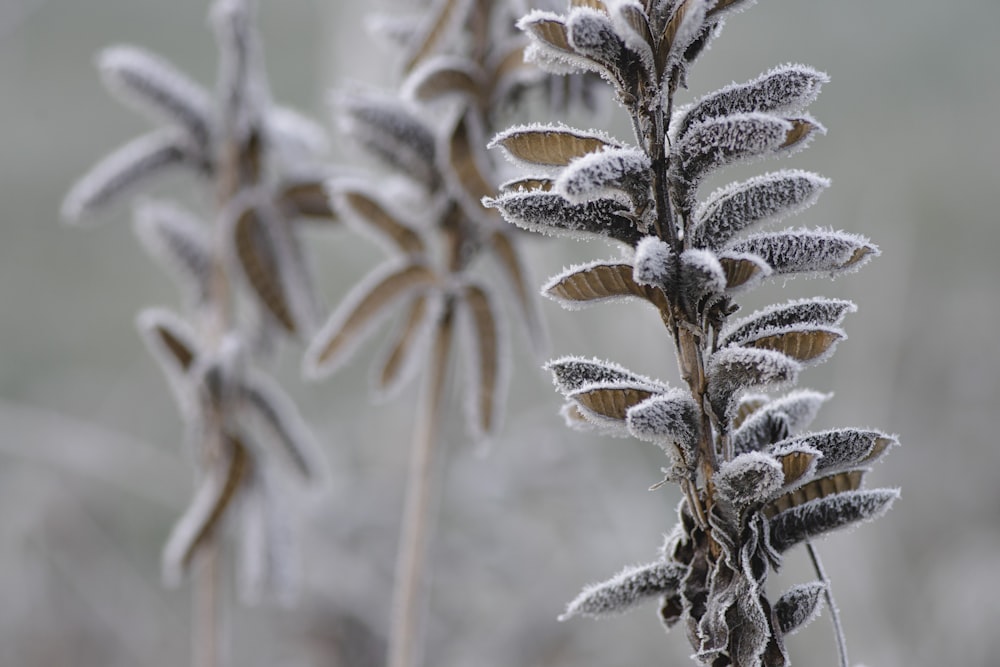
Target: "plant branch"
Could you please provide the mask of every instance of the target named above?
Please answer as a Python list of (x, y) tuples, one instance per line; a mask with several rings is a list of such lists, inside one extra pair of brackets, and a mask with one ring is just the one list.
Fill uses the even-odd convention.
[(426, 559), (432, 526), (433, 493), (439, 488), (435, 478), (435, 446), (439, 437), (441, 411), (453, 330), (454, 302), (449, 300), (437, 325), (433, 350), (412, 447), (398, 555), (392, 606), (392, 621), (388, 655), (388, 667), (414, 667), (420, 663), (419, 655), (422, 650), (422, 612), (426, 605), (421, 593), (426, 573)]

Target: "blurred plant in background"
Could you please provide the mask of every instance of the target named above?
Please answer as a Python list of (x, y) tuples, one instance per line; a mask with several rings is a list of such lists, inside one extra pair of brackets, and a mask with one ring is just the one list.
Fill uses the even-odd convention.
[(186, 318), (161, 308), (143, 311), (137, 326), (172, 387), (185, 422), (196, 487), (189, 506), (172, 531), (163, 550), (163, 579), (176, 586), (185, 574), (194, 571), (194, 665), (218, 665), (228, 651), (224, 631), (225, 575), (220, 539), (223, 524), (239, 527), (240, 594), (250, 602), (265, 594), (290, 603), (295, 593), (294, 515), (303, 491), (323, 481), (316, 444), (296, 407), (275, 381), (255, 367), (270, 357), (279, 335), (307, 338), (313, 329), (317, 305), (298, 232), (305, 218), (332, 220), (321, 183), (325, 175), (317, 152), (324, 144), (322, 129), (298, 114), (271, 102), (251, 0), (216, 0), (210, 12), (219, 52), (219, 73), (214, 95), (161, 58), (138, 47), (120, 46), (106, 49), (98, 60), (105, 84), (116, 97), (167, 126), (128, 143), (94, 166), (66, 196), (62, 214), (72, 224), (97, 217), (104, 206), (175, 168), (191, 172), (216, 201), (202, 217), (170, 202), (145, 201), (136, 210), (136, 231), (151, 256), (175, 278), (185, 299)]
[[(683, 388), (676, 388), (609, 362), (573, 357), (558, 358), (548, 366), (567, 401), (563, 413), (570, 428), (635, 438), (660, 445), (668, 459), (664, 481), (679, 484), (684, 493), (677, 524), (654, 563), (628, 568), (605, 583), (591, 586), (569, 605), (564, 617), (616, 613), (652, 596), (660, 599), (660, 618), (668, 628), (682, 622), (699, 664), (776, 667), (789, 664), (784, 638), (812, 619), (824, 594), (836, 629), (841, 665), (848, 666), (846, 648), (826, 576), (809, 539), (838, 528), (880, 516), (899, 495), (896, 489), (861, 490), (862, 474), (897, 441), (880, 431), (846, 429), (803, 434), (828, 396), (801, 389), (777, 398), (750, 392), (792, 386), (803, 368), (828, 360), (844, 333), (837, 325), (854, 306), (850, 302), (819, 297), (772, 306), (731, 322), (738, 307), (733, 298), (775, 276), (834, 275), (858, 269), (879, 251), (863, 236), (820, 229), (751, 230), (809, 207), (829, 182), (807, 171), (782, 170), (723, 187), (699, 202), (698, 187), (713, 172), (730, 165), (788, 153), (803, 147), (823, 127), (804, 112), (828, 77), (801, 64), (778, 67), (747, 83), (731, 85), (678, 108), (674, 94), (687, 83), (690, 66), (720, 32), (726, 16), (753, 3), (746, 0), (572, 0), (567, 14), (535, 10), (517, 24), (532, 38), (527, 57), (554, 72), (591, 70), (605, 77), (632, 121), (635, 144), (561, 125), (521, 125), (497, 134), (492, 143), (533, 174), (505, 184), (499, 196), (485, 201), (522, 228), (557, 236), (603, 238), (620, 244), (623, 257), (575, 266), (550, 280), (542, 291), (570, 309), (620, 299), (639, 299), (654, 306), (675, 344)], [(805, 542), (820, 580), (794, 587), (772, 603), (764, 588), (768, 573), (781, 565), (784, 551)]]
[[(345, 298), (310, 345), (305, 361), (305, 374), (318, 378), (336, 371), (384, 318), (397, 309), (404, 313), (373, 375), (372, 386), (378, 398), (392, 395), (422, 368), (425, 374), (413, 443), (399, 548), (389, 646), (390, 666), (419, 665), (422, 659), (424, 594), (428, 545), (441, 483), (438, 473), (443, 464), (440, 442), (448, 370), (457, 349), (464, 352), (466, 422), (472, 439), (481, 440), (495, 434), (500, 426), (509, 372), (508, 320), (517, 320), (538, 356), (544, 347), (544, 331), (515, 237), (522, 234), (481, 203), (502, 180), (486, 149), (486, 138), (502, 126), (503, 119), (530, 88), (548, 84), (548, 78), (523, 60), (526, 41), (515, 29), (511, 4), (492, 0), (452, 0), (433, 4), (422, 16), (376, 17), (372, 23), (383, 36), (391, 35), (402, 44), (404, 81), (400, 96), (362, 90), (339, 93), (335, 99), (344, 136), (391, 170), (391, 176), (335, 178), (329, 186), (335, 211), (350, 225), (372, 236), (394, 256), (363, 279)], [(566, 88), (548, 88), (549, 103), (570, 98)], [(492, 260), (493, 273), (482, 277), (482, 259)], [(576, 77), (571, 90), (586, 91), (588, 83)], [(512, 306), (501, 310), (498, 297), (506, 295)]]

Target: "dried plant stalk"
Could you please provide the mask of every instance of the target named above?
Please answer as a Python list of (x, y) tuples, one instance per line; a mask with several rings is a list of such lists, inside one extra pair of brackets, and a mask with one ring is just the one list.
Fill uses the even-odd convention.
[[(668, 459), (664, 482), (676, 482), (683, 491), (678, 524), (655, 562), (628, 570), (581, 593), (562, 616), (612, 614), (653, 596), (660, 598), (660, 617), (668, 628), (682, 623), (700, 664), (716, 667), (784, 667), (789, 661), (784, 638), (814, 617), (821, 591), (833, 609), (829, 584), (809, 540), (835, 529), (881, 516), (899, 495), (897, 489), (862, 489), (862, 475), (896, 438), (849, 429), (804, 433), (828, 395), (798, 390), (779, 397), (756, 393), (792, 386), (806, 367), (828, 360), (845, 335), (838, 325), (852, 303), (818, 297), (770, 307), (729, 325), (738, 294), (759, 286), (770, 276), (833, 275), (854, 271), (880, 252), (865, 237), (839, 231), (792, 229), (773, 232), (754, 229), (810, 206), (829, 182), (805, 171), (783, 170), (727, 186), (699, 201), (699, 186), (710, 175), (732, 164), (787, 154), (802, 148), (824, 128), (804, 112), (828, 77), (802, 64), (778, 67), (745, 84), (733, 84), (682, 107), (675, 105), (676, 93), (686, 85), (691, 65), (720, 32), (724, 17), (753, 3), (749, 0), (624, 0), (611, 2), (572, 2), (564, 15), (536, 9), (518, 22), (531, 41), (526, 57), (555, 72), (582, 70), (599, 73), (609, 84), (632, 121), (634, 144), (596, 132), (551, 125), (516, 126), (497, 134), (492, 143), (513, 162), (545, 173), (511, 183), (485, 202), (524, 229), (561, 236), (599, 237), (624, 245), (624, 258), (573, 267), (550, 280), (543, 292), (570, 309), (633, 296), (655, 305), (673, 342), (684, 387), (670, 387), (609, 363), (569, 357), (550, 363), (558, 389), (568, 401), (563, 411), (569, 427), (634, 437), (661, 446)], [(796, 588), (772, 603), (763, 589), (768, 572), (779, 567), (785, 551), (805, 541), (820, 581)], [(847, 659), (838, 617), (833, 613), (842, 665)]]

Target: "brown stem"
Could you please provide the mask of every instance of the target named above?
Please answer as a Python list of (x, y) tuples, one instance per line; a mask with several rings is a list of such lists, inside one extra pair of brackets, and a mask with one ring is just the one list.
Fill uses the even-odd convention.
[(427, 603), (421, 594), (426, 572), (426, 559), (432, 524), (431, 514), (435, 493), (439, 488), (435, 473), (435, 446), (439, 437), (441, 414), (454, 316), (454, 303), (449, 300), (438, 323), (426, 384), (424, 388), (412, 447), (396, 571), (392, 608), (391, 632), (389, 642), (388, 667), (416, 667), (421, 662), (422, 642), (422, 614)]
[[(214, 232), (211, 277), (208, 300), (210, 307), (205, 310), (200, 325), (202, 335), (209, 349), (216, 349), (230, 328), (232, 300), (231, 289), (225, 261), (227, 226), (222, 219), (223, 212), (240, 188), (241, 177), (239, 141), (231, 137), (222, 144), (218, 159), (219, 168), (216, 181), (218, 214)], [(227, 648), (222, 619), (223, 610), (222, 591), (224, 576), (221, 549), (217, 534), (214, 530), (201, 547), (194, 582), (192, 618), (192, 664), (196, 667), (218, 667), (223, 664)], [(219, 463), (226, 442), (221, 413), (213, 412), (205, 423), (200, 463), (203, 474)]]
[(195, 578), (193, 596), (192, 651), (192, 664), (196, 667), (216, 667), (223, 664), (222, 652), (224, 643), (222, 639), (219, 600), (219, 588), (221, 584), (221, 550), (218, 541), (210, 536), (198, 553), (195, 566)]

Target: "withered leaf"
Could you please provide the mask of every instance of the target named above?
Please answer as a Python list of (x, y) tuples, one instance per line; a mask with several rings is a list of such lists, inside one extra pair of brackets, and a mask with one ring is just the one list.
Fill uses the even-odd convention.
[(529, 288), (525, 268), (514, 246), (509, 234), (503, 231), (497, 231), (492, 234), (490, 246), (508, 282), (527, 330), (531, 342), (536, 351), (540, 351), (545, 345), (545, 332), (534, 291)]
[(775, 452), (774, 455), (781, 465), (784, 475), (784, 481), (783, 486), (788, 487), (794, 486), (812, 474), (816, 468), (816, 462), (820, 455), (816, 450), (802, 449), (795, 449), (782, 452)]
[(847, 314), (857, 309), (850, 301), (820, 297), (813, 297), (770, 306), (749, 315), (728, 325), (720, 334), (720, 345), (740, 344), (766, 332), (786, 329), (790, 327), (811, 325), (832, 327), (838, 325)]
[(835, 344), (845, 336), (843, 332), (831, 327), (803, 328), (789, 330), (766, 334), (752, 340), (742, 343), (743, 346), (774, 350), (782, 353), (800, 362), (807, 363), (818, 363), (829, 357)]
[(569, 42), (566, 26), (563, 18), (547, 12), (533, 12), (519, 21), (518, 26), (534, 39), (548, 47), (572, 55), (573, 51)]
[(567, 308), (578, 308), (601, 302), (619, 299), (639, 298), (649, 302), (662, 312), (669, 311), (669, 305), (663, 292), (657, 288), (637, 284), (633, 277), (633, 268), (631, 264), (600, 261), (572, 268), (567, 272), (556, 276), (543, 287), (543, 293)]
[(630, 408), (646, 400), (656, 392), (653, 388), (639, 385), (634, 385), (621, 382), (587, 386), (569, 394), (568, 397), (575, 401), (582, 408), (585, 415), (589, 413), (604, 418), (619, 421), (624, 421)]
[(801, 542), (848, 525), (877, 518), (890, 508), (899, 495), (898, 490), (891, 489), (847, 491), (820, 498), (792, 507), (773, 516), (770, 521), (771, 546), (780, 553)]
[(570, 8), (579, 7), (586, 7), (607, 13), (607, 7), (602, 0), (570, 0), (569, 4)]
[(565, 612), (559, 619), (565, 620), (578, 615), (596, 617), (626, 611), (633, 606), (651, 597), (664, 595), (669, 596), (678, 592), (687, 569), (681, 565), (665, 561), (658, 561), (650, 564), (627, 568), (612, 578), (605, 582), (589, 586), (575, 599), (569, 603)]
[(547, 125), (514, 126), (496, 136), (487, 147), (501, 146), (511, 159), (532, 165), (559, 167), (565, 166), (575, 159), (607, 147), (620, 147), (619, 143), (600, 133), (582, 131), (566, 127)]
[(418, 233), (392, 215), (372, 196), (358, 189), (346, 189), (335, 193), (336, 200), (349, 210), (359, 222), (376, 233), (379, 237), (388, 241), (405, 254), (412, 255), (418, 255), (425, 252), (425, 245)]
[(834, 474), (821, 477), (808, 482), (784, 494), (770, 503), (765, 509), (765, 516), (772, 517), (779, 513), (804, 504), (810, 501), (829, 496), (838, 493), (857, 490), (861, 487), (864, 471), (854, 470)]
[(544, 177), (526, 177), (522, 178), (518, 178), (505, 182), (499, 186), (500, 193), (539, 190), (545, 192), (550, 192), (554, 184), (554, 180)]
[(477, 208), (481, 206), (480, 202), (483, 198), (493, 194), (496, 190), (485, 177), (477, 159), (477, 154), (482, 152), (482, 142), (474, 126), (473, 111), (469, 110), (463, 115), (453, 130), (447, 148), (448, 161), (452, 175), (465, 193), (474, 201)]
[(769, 402), (768, 396), (763, 394), (748, 394), (741, 398), (737, 409), (732, 421), (732, 427), (734, 431), (740, 428), (747, 418)]
[(144, 335), (158, 357), (170, 362), (182, 373), (188, 371), (198, 354), (198, 347), (192, 331), (178, 318), (168, 311), (160, 309), (150, 309), (142, 312), (139, 317), (138, 322), (140, 330)]
[(428, 295), (418, 295), (411, 303), (405, 320), (395, 339), (390, 345), (388, 354), (382, 364), (376, 380), (379, 392), (388, 393), (394, 387), (403, 380), (404, 372), (413, 353), (413, 349), (428, 318), (427, 314), (429, 309)]
[(275, 381), (260, 373), (256, 372), (250, 374), (245, 383), (241, 386), (239, 407), (240, 411), (241, 431), (245, 436), (244, 441), (250, 444), (261, 442), (268, 445), (306, 482), (316, 482), (319, 474), (317, 467), (318, 448), (308, 427), (294, 402)]
[(277, 203), (280, 208), (292, 217), (299, 216), (336, 221), (336, 216), (331, 207), (330, 197), (322, 180), (314, 179), (288, 181), (280, 186)]
[(707, 4), (705, 0), (685, 0), (678, 4), (670, 18), (665, 25), (659, 39), (656, 55), (656, 69), (662, 75), (668, 74), (668, 64), (682, 55), (693, 39), (697, 36), (705, 15)]
[(428, 61), (412, 73), (405, 85), (406, 92), (416, 100), (427, 101), (450, 95), (464, 95), (475, 101), (482, 93), (484, 88), (482, 72), (468, 59), (449, 56), (439, 56)]
[(167, 270), (177, 281), (191, 304), (203, 304), (209, 299), (212, 286), (214, 260), (210, 227), (189, 212), (178, 206), (166, 202), (152, 201), (137, 206), (134, 221), (134, 228), (145, 250)]
[(242, 271), (252, 289), (269, 312), (286, 331), (294, 334), (297, 330), (297, 326), (290, 303), (279, 273), (280, 267), (257, 209), (252, 204), (245, 207), (237, 216), (233, 225), (233, 246)]
[(163, 579), (168, 586), (176, 586), (191, 563), (197, 551), (213, 533), (233, 499), (251, 464), (242, 441), (229, 436), (221, 454), (223, 458), (207, 471), (189, 507), (174, 526), (164, 548), (162, 557)]
[(771, 269), (764, 259), (750, 253), (725, 253), (718, 257), (726, 277), (726, 291), (739, 291), (749, 289), (755, 286), (772, 273)]
[(484, 289), (476, 285), (470, 285), (464, 289), (464, 302), (472, 321), (472, 328), (475, 335), (468, 343), (473, 349), (470, 395), (471, 417), (474, 423), (474, 431), (478, 434), (488, 434), (495, 431), (498, 423), (498, 400), (502, 397), (501, 378), (501, 353), (497, 319), (491, 299)]
[(207, 167), (195, 150), (188, 136), (174, 128), (166, 128), (139, 137), (123, 145), (97, 163), (75, 183), (62, 204), (61, 215), (66, 222), (76, 223), (99, 208), (103, 207), (144, 181), (175, 167), (188, 166), (203, 172)]
[(875, 430), (846, 428), (806, 434), (791, 441), (797, 445), (815, 448), (824, 455), (819, 462), (817, 470), (827, 474), (834, 472), (865, 467), (881, 458), (889, 448), (899, 443), (895, 437)]
[(458, 0), (444, 0), (438, 4), (437, 14), (430, 14), (431, 20), (419, 44), (407, 61), (406, 66), (407, 71), (411, 70), (419, 63), (433, 53), (451, 25), (455, 22), (455, 13), (462, 3)]
[(507, 221), (529, 231), (555, 236), (564, 236), (586, 239), (600, 237), (613, 239), (632, 246), (639, 242), (643, 235), (621, 202), (610, 199), (602, 199), (581, 204), (572, 204), (556, 193), (536, 190), (526, 192), (516, 191), (504, 192), (494, 199), (483, 200), (486, 206), (497, 208)]
[(831, 275), (855, 270), (880, 253), (879, 249), (865, 237), (844, 232), (802, 229), (752, 235), (731, 245), (728, 250), (739, 253), (750, 253), (761, 257), (778, 275), (827, 273)]
[(308, 376), (321, 377), (332, 373), (349, 355), (355, 345), (361, 342), (362, 333), (375, 323), (395, 303), (413, 293), (425, 290), (437, 284), (438, 280), (436, 273), (429, 267), (422, 264), (406, 263), (401, 266), (393, 262), (379, 267), (361, 283), (355, 287), (336, 310), (310, 345), (305, 358), (305, 369)]
[(666, 389), (664, 385), (650, 378), (634, 373), (614, 362), (570, 356), (552, 360), (543, 367), (552, 372), (555, 385), (560, 392), (567, 396), (571, 393), (588, 385), (625, 383), (644, 386), (655, 387), (659, 390)]
[(146, 50), (131, 46), (113, 46), (101, 52), (98, 63), (104, 82), (111, 92), (128, 104), (136, 106), (160, 120), (176, 123), (188, 131), (192, 139), (197, 145), (207, 146), (210, 141), (212, 118), (212, 107), (211, 98), (205, 89), (178, 70), (166, 60)]
[(783, 385), (795, 381), (801, 368), (801, 364), (793, 359), (775, 351), (751, 348), (730, 347), (721, 349), (710, 357), (708, 367), (708, 396), (717, 416), (724, 420), (732, 416), (741, 393), (752, 388), (758, 389)]
[(818, 614), (821, 597), (828, 587), (822, 582), (814, 582), (807, 584), (799, 585), (784, 593), (775, 604), (773, 614), (777, 624), (777, 628), (782, 635), (788, 635), (811, 622)]

